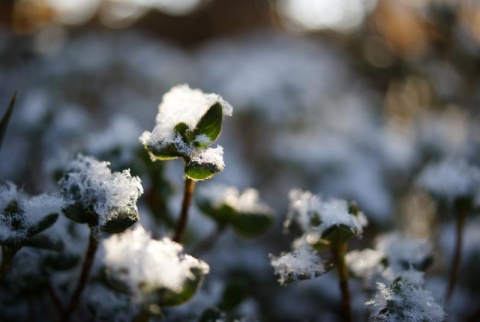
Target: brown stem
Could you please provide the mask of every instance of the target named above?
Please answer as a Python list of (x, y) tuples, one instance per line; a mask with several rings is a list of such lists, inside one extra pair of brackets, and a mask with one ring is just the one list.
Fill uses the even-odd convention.
[(339, 277), (339, 284), (341, 292), (342, 298), (342, 302), (343, 322), (352, 322), (352, 315), (350, 305), (351, 299), (350, 292), (348, 282), (349, 275), (348, 270), (345, 259), (345, 255), (347, 250), (347, 243), (339, 241), (337, 242), (333, 241), (331, 245), (331, 251), (333, 256), (333, 260), (337, 270)]
[(451, 266), (450, 272), (449, 281), (446, 292), (445, 301), (448, 302), (452, 295), (453, 295), (458, 278), (458, 272), (461, 260), (462, 255), (463, 235), (463, 229), (465, 221), (466, 215), (465, 211), (459, 211), (456, 217), (456, 237), (454, 255)]
[(94, 231), (91, 229), (90, 231), (89, 242), (79, 281), (73, 294), (71, 298), (67, 309), (64, 314), (63, 319), (65, 322), (69, 320), (70, 315), (74, 312), (78, 305), (79, 300), (84, 289), (87, 283), (90, 272), (93, 262), (98, 246), (98, 240), (96, 239)]
[(188, 219), (188, 213), (193, 197), (194, 190), (195, 186), (195, 181), (187, 177), (186, 176), (185, 181), (184, 194), (180, 216), (175, 228), (175, 233), (173, 239), (173, 241), (180, 243), (182, 238), (182, 235), (185, 229)]
[(2, 262), (0, 266), (0, 284), (3, 283), (5, 277), (10, 268), (13, 258), (16, 253), (20, 248), (14, 247), (2, 246)]

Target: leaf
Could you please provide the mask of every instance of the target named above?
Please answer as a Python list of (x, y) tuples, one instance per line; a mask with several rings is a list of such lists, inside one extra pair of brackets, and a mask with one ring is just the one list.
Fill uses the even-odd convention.
[(200, 163), (193, 161), (189, 161), (186, 165), (184, 170), (187, 177), (191, 179), (196, 181), (201, 180), (205, 180), (210, 178), (216, 173), (220, 172), (222, 169), (218, 168), (215, 164), (211, 163), (203, 162), (205, 163)]
[(8, 107), (7, 110), (4, 115), (0, 121), (0, 150), (3, 143), (3, 140), (5, 136), (6, 131), (11, 115), (12, 114), (16, 99), (16, 94), (15, 92), (11, 99)]
[(158, 160), (168, 160), (175, 159), (183, 155), (178, 151), (177, 147), (173, 144), (162, 145), (160, 144), (161, 145), (151, 146), (146, 146), (147, 151)]
[(29, 228), (28, 231), (28, 236), (32, 236), (41, 232), (52, 226), (57, 220), (59, 216), (58, 213), (53, 213), (47, 215), (43, 218), (34, 226)]
[(182, 122), (176, 125), (174, 129), (182, 138), (185, 143), (190, 144), (195, 138), (194, 134), (191, 132), (189, 127), (186, 123)]
[(53, 239), (44, 234), (38, 234), (26, 240), (23, 244), (25, 246), (40, 249), (50, 250), (59, 252), (63, 251), (64, 247), (63, 241), (59, 239)]
[(82, 206), (81, 203), (77, 202), (62, 209), (62, 211), (66, 217), (75, 222), (83, 224), (88, 222), (90, 216), (86, 213), (90, 212)]
[(197, 205), (202, 212), (202, 213), (211, 218), (220, 225), (224, 225), (230, 222), (235, 215), (235, 210), (231, 207), (225, 204), (220, 205), (215, 207), (209, 200), (203, 199), (197, 199), (196, 201)]
[(127, 212), (122, 212), (118, 214), (113, 218), (109, 220), (103, 225), (99, 228), (104, 232), (112, 234), (119, 233), (123, 232), (134, 224), (140, 219), (138, 213), (131, 211)]
[(204, 274), (201, 268), (194, 267), (189, 270), (193, 274), (193, 278), (186, 278), (182, 286), (179, 290), (174, 290), (168, 289), (164, 287), (157, 288), (153, 290), (150, 289), (151, 286), (147, 283), (141, 288), (148, 293), (152, 291), (156, 298), (156, 302), (160, 307), (169, 306), (177, 306), (182, 304), (190, 300), (194, 296), (197, 291), (203, 280)]
[(202, 117), (196, 127), (194, 131), (195, 138), (201, 135), (207, 136), (210, 140), (210, 142), (206, 143), (199, 142), (199, 147), (202, 148), (208, 147), (210, 145), (217, 139), (220, 134), (222, 125), (223, 109), (220, 103), (217, 102), (209, 108), (209, 109)]
[(233, 216), (231, 224), (234, 230), (240, 235), (247, 238), (253, 238), (257, 237), (267, 231), (273, 223), (273, 218), (272, 214), (268, 213), (237, 213)]
[(349, 226), (342, 224), (338, 224), (340, 225), (334, 225), (328, 228), (322, 233), (321, 238), (329, 241), (332, 242), (338, 243), (339, 242), (344, 242), (348, 240), (355, 235), (355, 232)]

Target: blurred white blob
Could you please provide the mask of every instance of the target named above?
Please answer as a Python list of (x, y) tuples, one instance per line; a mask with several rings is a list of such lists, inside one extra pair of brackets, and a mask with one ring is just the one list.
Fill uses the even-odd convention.
[(350, 31), (359, 27), (368, 13), (376, 6), (377, 0), (319, 0), (315, 1), (305, 0), (281, 0), (278, 5), (279, 12), (286, 22), (293, 30), (302, 31), (329, 29), (335, 29), (341, 31)]

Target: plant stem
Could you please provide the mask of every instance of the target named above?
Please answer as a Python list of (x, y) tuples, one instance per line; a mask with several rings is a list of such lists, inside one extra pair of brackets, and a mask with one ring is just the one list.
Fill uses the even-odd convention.
[(446, 292), (445, 301), (448, 302), (454, 292), (458, 277), (458, 272), (461, 260), (462, 255), (463, 235), (463, 229), (466, 217), (466, 211), (458, 211), (456, 218), (456, 237), (454, 255), (451, 266), (450, 272), (449, 281)]
[(188, 219), (188, 213), (193, 197), (194, 190), (195, 186), (195, 181), (187, 177), (186, 176), (185, 181), (184, 194), (180, 216), (175, 228), (175, 233), (173, 239), (173, 241), (180, 243), (182, 238), (182, 235), (185, 229)]
[(68, 306), (65, 312), (63, 317), (63, 321), (68, 321), (71, 314), (74, 312), (78, 305), (79, 300), (84, 289), (87, 283), (90, 272), (93, 262), (98, 246), (98, 241), (95, 236), (93, 229), (90, 229), (89, 243), (88, 246), (79, 281), (73, 294), (71, 298)]
[(331, 251), (333, 256), (333, 260), (337, 270), (339, 277), (339, 284), (341, 292), (342, 298), (343, 322), (352, 322), (352, 315), (350, 305), (351, 299), (350, 292), (348, 282), (349, 275), (348, 270), (345, 259), (347, 248), (347, 242), (337, 241), (339, 242), (332, 242), (331, 247)]
[(13, 258), (16, 253), (20, 248), (16, 247), (14, 247), (2, 246), (2, 262), (0, 266), (0, 284), (3, 283), (5, 277), (10, 268)]

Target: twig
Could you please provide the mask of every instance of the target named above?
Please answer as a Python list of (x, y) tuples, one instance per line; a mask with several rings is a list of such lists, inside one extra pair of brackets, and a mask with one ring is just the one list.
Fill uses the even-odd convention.
[(3, 283), (5, 277), (10, 268), (13, 258), (16, 253), (20, 248), (4, 246), (2, 246), (2, 262), (0, 266), (0, 284)]
[(63, 316), (63, 321), (68, 321), (70, 316), (75, 310), (77, 308), (79, 300), (88, 280), (88, 279), (93, 262), (98, 245), (98, 241), (95, 236), (93, 229), (90, 230), (89, 242), (85, 259), (82, 268), (81, 275), (75, 290), (72, 296), (66, 311)]
[(348, 269), (345, 260), (345, 256), (347, 249), (347, 243), (339, 241), (337, 242), (333, 241), (331, 245), (331, 251), (333, 256), (333, 260), (335, 264), (339, 277), (339, 284), (341, 292), (342, 299), (343, 322), (351, 322), (352, 318), (351, 307), (350, 308), (351, 297), (348, 282)]
[(448, 302), (452, 295), (453, 295), (458, 278), (458, 272), (461, 260), (462, 255), (463, 235), (463, 229), (465, 221), (466, 215), (465, 211), (458, 211), (456, 218), (456, 237), (454, 255), (451, 266), (450, 272), (449, 281), (446, 292), (445, 301)]
[(189, 208), (191, 204), (195, 187), (195, 181), (187, 177), (185, 179), (184, 195), (183, 198), (182, 207), (179, 219), (175, 228), (175, 235), (174, 233), (173, 241), (180, 243), (188, 220), (188, 214)]

